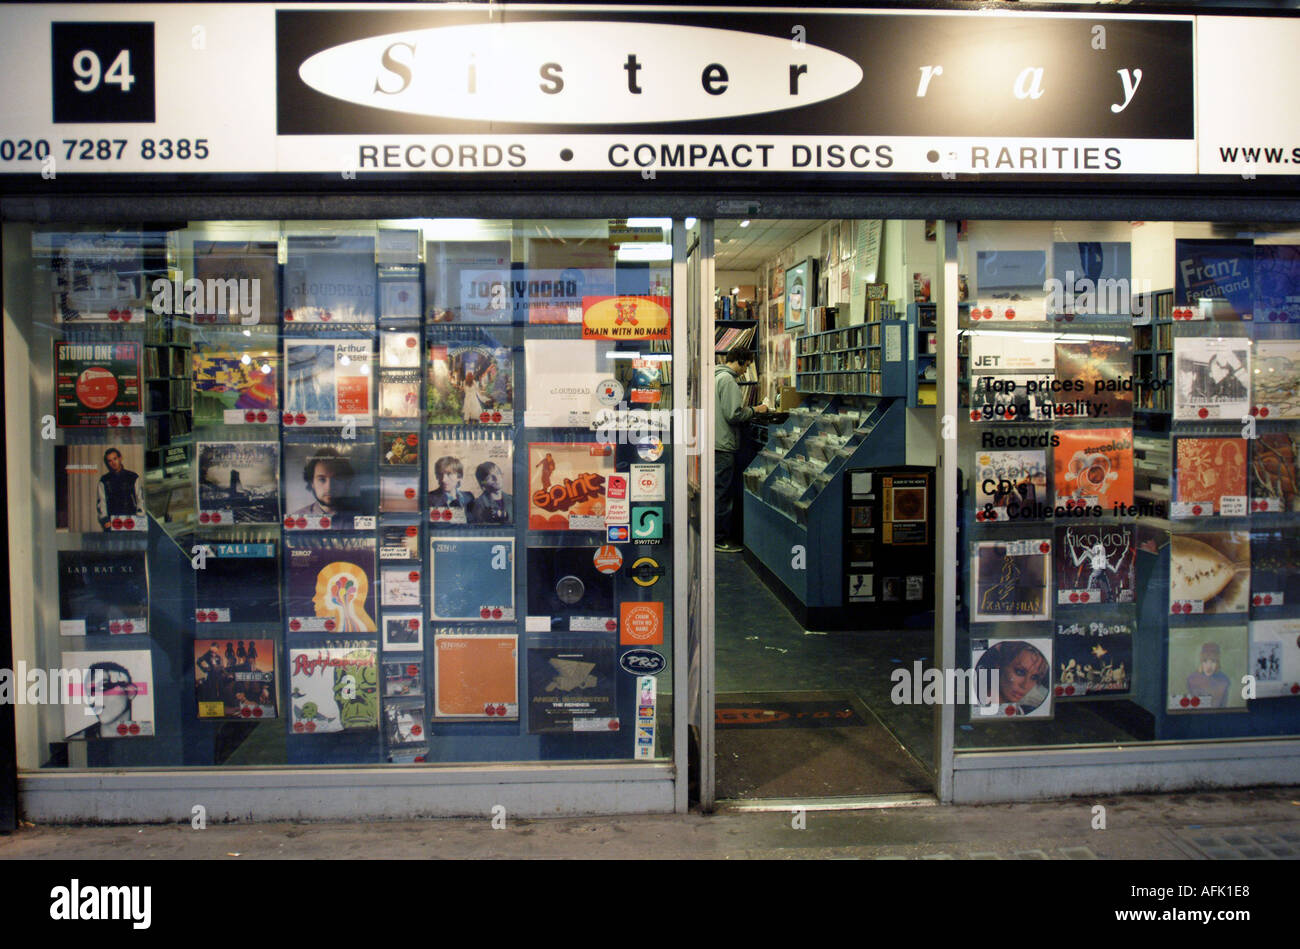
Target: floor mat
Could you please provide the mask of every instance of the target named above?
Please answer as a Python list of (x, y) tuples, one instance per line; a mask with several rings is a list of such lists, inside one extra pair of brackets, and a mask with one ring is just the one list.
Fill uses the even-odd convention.
[(879, 721), (852, 693), (808, 692), (719, 693), (716, 698), (717, 797), (722, 800), (743, 800), (855, 796), (932, 791), (932, 780)]

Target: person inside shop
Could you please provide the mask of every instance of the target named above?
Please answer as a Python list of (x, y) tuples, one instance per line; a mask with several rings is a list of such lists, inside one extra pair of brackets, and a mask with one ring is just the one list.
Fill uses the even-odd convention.
[(315, 522), (323, 518), (330, 518), (330, 526), (336, 529), (352, 529), (359, 498), (354, 495), (355, 472), (350, 460), (331, 447), (322, 447), (309, 459), (304, 467), (303, 478), (313, 498), (311, 503), (291, 513), (291, 517), (304, 517)]
[(754, 407), (745, 406), (738, 380), (753, 360), (753, 352), (743, 348), (735, 348), (727, 352), (724, 363), (714, 366), (716, 419), (715, 430), (715, 549), (724, 552), (738, 552), (744, 548), (732, 539), (733, 515), (732, 487), (735, 476), (735, 456), (740, 444), (741, 427), (758, 413), (767, 413), (768, 407), (762, 404)]

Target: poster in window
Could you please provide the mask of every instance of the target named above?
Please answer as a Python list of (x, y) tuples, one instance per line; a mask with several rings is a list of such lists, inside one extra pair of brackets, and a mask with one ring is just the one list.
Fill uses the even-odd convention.
[(1195, 337), (1179, 336), (1173, 340), (1175, 376), (1174, 380), (1173, 417), (1175, 421), (1219, 420), (1238, 421), (1249, 414), (1251, 383), (1251, 342), (1245, 337)]
[(1255, 248), (1253, 240), (1179, 239), (1175, 241), (1175, 279), (1173, 304), (1176, 310), (1187, 309), (1194, 319), (1207, 319), (1219, 321), (1249, 321), (1253, 318)]
[(513, 441), (503, 438), (466, 436), (430, 437), (427, 447), (429, 470), (426, 499), (431, 525), (448, 526), (469, 524), (503, 526), (513, 523), (514, 494), (513, 483)]
[(1054, 693), (1058, 698), (1072, 698), (1098, 694), (1115, 695), (1128, 693), (1132, 687), (1133, 665), (1133, 627), (1128, 623), (1081, 619), (1072, 623), (1058, 623), (1055, 636), (1056, 670)]
[(439, 633), (434, 636), (434, 719), (456, 720), (515, 721), (519, 718), (518, 678), (518, 636), (513, 634), (481, 633)]
[(516, 540), (512, 537), (436, 537), (431, 538), (431, 618), (434, 622), (515, 621), (514, 553)]
[(55, 347), (56, 395), (56, 420), (58, 428), (143, 427), (141, 384), (141, 345), (135, 342), (85, 343), (57, 341)]
[(1175, 533), (1170, 536), (1170, 612), (1176, 615), (1245, 613), (1248, 609), (1250, 596), (1251, 552), (1249, 531), (1224, 531), (1218, 532)]
[(537, 531), (605, 531), (606, 482), (615, 469), (613, 445), (595, 442), (555, 443), (529, 443), (529, 529)]
[(286, 442), (283, 447), (285, 459), (285, 529), (298, 531), (305, 530), (353, 531), (373, 529), (377, 503), (374, 471), (376, 446), (373, 442), (341, 438)]
[(358, 426), (372, 425), (373, 384), (372, 343), (367, 339), (338, 339), (326, 341), (285, 339), (286, 390), (284, 424), (298, 427), (340, 426), (350, 422)]
[(65, 739), (73, 740), (146, 737), (154, 735), (155, 714), (152, 657), (149, 649), (129, 650), (63, 651), (61, 658), (62, 668), (78, 673), (65, 683), (63, 718)]
[(148, 631), (149, 593), (146, 556), (144, 550), (98, 551), (74, 551), (57, 551), (60, 634), (67, 636), (144, 634)]
[(979, 541), (972, 544), (972, 583), (971, 622), (1027, 621), (1044, 620), (1051, 618), (1051, 602), (1049, 592), (1051, 573), (1051, 540), (1047, 538), (1000, 541)]
[(273, 424), (279, 422), (279, 356), (272, 341), (247, 341), (245, 346), (234, 339), (228, 342), (194, 342), (192, 357), (193, 385), (193, 421), (196, 428), (214, 425)]
[(286, 601), (287, 624), (290, 632), (320, 632), (342, 635), (377, 632), (375, 580), (375, 541), (373, 536), (358, 537), (289, 535), (285, 538), (287, 582)]
[(56, 496), (56, 528), (74, 533), (143, 532), (149, 530), (144, 498), (145, 473), (143, 445), (126, 441), (119, 437), (55, 446)]
[(195, 686), (199, 719), (258, 720), (277, 716), (275, 663), (276, 643), (270, 639), (251, 639), (207, 638), (201, 635), (196, 637), (193, 647)]
[(279, 442), (201, 442), (197, 443), (199, 514), (200, 525), (263, 524), (276, 524), (280, 522), (279, 489), (280, 448)]
[(33, 258), (48, 259), (53, 276), (54, 312), (56, 323), (143, 323), (146, 303), (143, 279), (143, 251), (147, 238), (142, 233), (38, 233), (33, 235)]
[(514, 425), (514, 360), (512, 350), (484, 332), (478, 332), (471, 336), (433, 339), (428, 346), (426, 405), (428, 425)]
[(292, 236), (287, 237), (287, 253), (284, 268), (284, 324), (289, 325), (316, 324), (338, 325), (375, 323), (377, 273), (375, 265), (375, 238), (367, 236)]
[(296, 736), (351, 731), (373, 731), (378, 729), (380, 714), (380, 690), (377, 647), (371, 642), (357, 641), (322, 647), (289, 649), (289, 683), (292, 709), (291, 730)]
[[(1052, 718), (1054, 640), (1049, 636), (1018, 639), (972, 639), (971, 644), (971, 660), (975, 675), (975, 687), (971, 702), (972, 721), (1007, 721), (1025, 718), (1048, 719)], [(994, 681), (998, 687), (996, 696), (991, 695)]]
[(1241, 681), (1250, 668), (1248, 627), (1244, 622), (1239, 625), (1227, 626), (1172, 628), (1168, 629), (1166, 708), (1168, 712), (1205, 712), (1219, 710), (1245, 710), (1246, 700), (1242, 695)]
[(616, 664), (613, 641), (599, 641), (569, 646), (555, 645), (534, 645), (527, 648), (527, 667), (529, 706), (528, 724), (530, 734), (585, 732), (608, 733), (618, 731), (620, 726), (615, 703)]
[(1136, 546), (1132, 527), (1124, 525), (1080, 523), (1056, 527), (1054, 560), (1057, 604), (1062, 606), (1131, 603), (1135, 597)]

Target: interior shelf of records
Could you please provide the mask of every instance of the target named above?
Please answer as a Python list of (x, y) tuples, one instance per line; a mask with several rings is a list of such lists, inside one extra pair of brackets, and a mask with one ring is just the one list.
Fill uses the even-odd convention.
[(1173, 290), (1166, 290), (1136, 296), (1134, 301), (1133, 338), (1134, 377), (1146, 383), (1137, 395), (1134, 411), (1147, 414), (1166, 414), (1171, 411), (1173, 370), (1172, 364), (1173, 342)]
[(800, 336), (796, 341), (796, 389), (803, 394), (893, 396), (907, 396), (909, 367), (915, 363), (908, 339), (908, 322), (894, 317), (893, 305), (885, 301), (870, 301), (876, 318), (862, 324)]
[(753, 406), (759, 401), (758, 385), (760, 366), (760, 351), (756, 344), (758, 321), (748, 319), (716, 319), (715, 324), (715, 357), (718, 363), (723, 362), (726, 353), (735, 348), (748, 348), (753, 354), (753, 361), (747, 368), (744, 377), (737, 381), (742, 388), (743, 404)]
[[(59, 383), (58, 526), (82, 547), (58, 551), (62, 635), (118, 635), (112, 657), (158, 696), (134, 710), (143, 735), (179, 732), (202, 745), (222, 722), (267, 720), (290, 735), (277, 763), (423, 761), (436, 728), (439, 761), (655, 757), (654, 682), (616, 674), (620, 652), (665, 644), (673, 582), (666, 577), (670, 472), (660, 425), (673, 408), (668, 289), (645, 267), (588, 270), (584, 295), (557, 305), (559, 271), (538, 271), (547, 294), (494, 304), (491, 280), (511, 257), (511, 242), (430, 242), (421, 255), (417, 232), (379, 230), (377, 236), (292, 235), (268, 241), (195, 241), (188, 269), (199, 281), (257, 279), (261, 294), (218, 308), (187, 305), (185, 317), (148, 316), (137, 283), (95, 328), (68, 327), (69, 347), (54, 350)], [(111, 292), (126, 294), (140, 259), (113, 237), (94, 235), (86, 253), (112, 254)], [(178, 542), (148, 530), (138, 484), (151, 475), (148, 508)], [(365, 684), (356, 698), (340, 699), (334, 686), (344, 673)], [(125, 763), (130, 756), (92, 747), (93, 764)], [(184, 464), (146, 459), (183, 446), (191, 452)], [(115, 386), (76, 385), (89, 374), (114, 379)], [(100, 347), (69, 348), (80, 336), (108, 341)], [(140, 322), (124, 331), (123, 306)], [(630, 320), (640, 333), (614, 330)]]
[(910, 363), (907, 375), (907, 403), (909, 408), (935, 405), (937, 400), (937, 312), (935, 303), (910, 303), (907, 307), (907, 329)]
[[(782, 582), (806, 610), (839, 609), (844, 603), (841, 542), (845, 471), (852, 467), (903, 462), (905, 416), (903, 399), (841, 396), (810, 396), (782, 424), (770, 427), (767, 443), (743, 473), (746, 546)], [(806, 563), (792, 564), (792, 550), (800, 545), (806, 553)], [(826, 621), (840, 623), (844, 618), (831, 616)]]

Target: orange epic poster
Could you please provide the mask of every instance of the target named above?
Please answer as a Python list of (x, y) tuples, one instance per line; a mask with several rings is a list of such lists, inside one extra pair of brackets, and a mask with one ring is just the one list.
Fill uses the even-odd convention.
[(514, 720), (518, 719), (517, 635), (439, 634), (434, 637), (435, 678), (434, 689), (434, 718), (453, 719)]
[(1053, 450), (1055, 496), (1058, 507), (1100, 506), (1106, 515), (1112, 514), (1115, 503), (1132, 506), (1134, 490), (1132, 428), (1091, 429), (1058, 430), (1054, 433), (1058, 441)]

